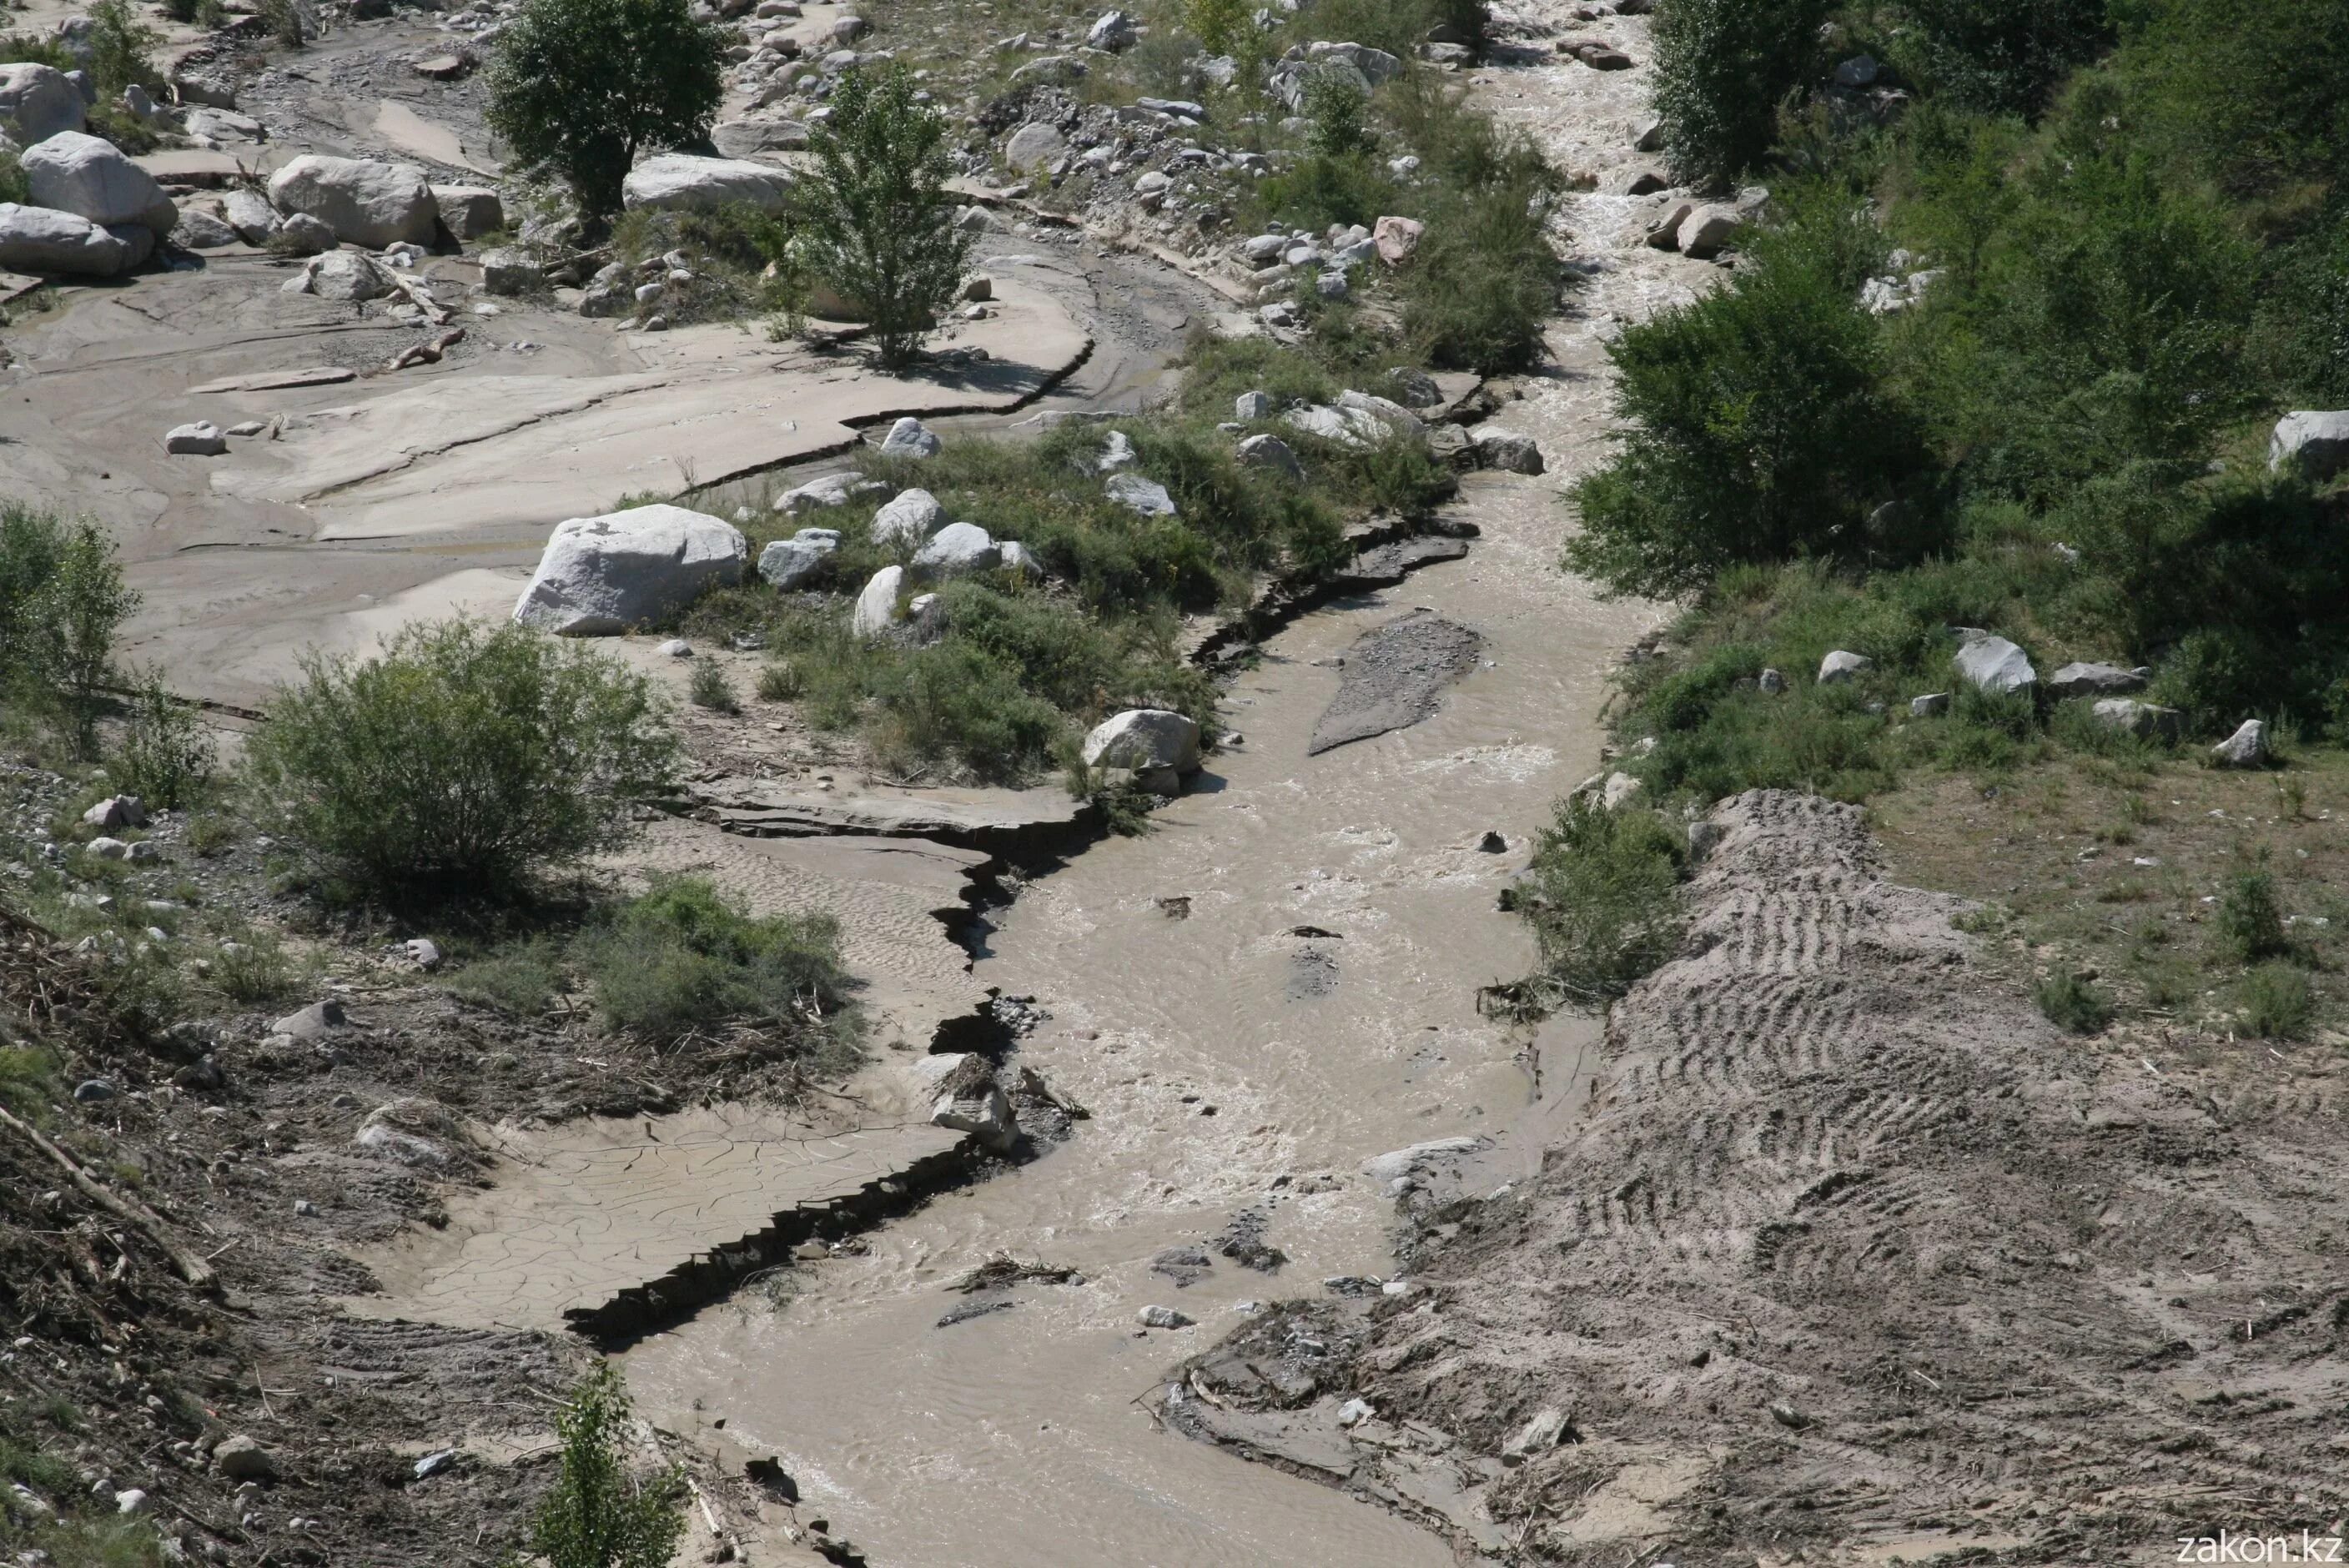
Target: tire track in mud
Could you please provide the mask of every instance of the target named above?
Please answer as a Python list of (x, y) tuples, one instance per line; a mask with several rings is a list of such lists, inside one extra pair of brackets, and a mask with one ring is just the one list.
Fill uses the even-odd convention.
[[(1750, 792), (1714, 813), (1728, 833), (1689, 891), (1699, 914), (1687, 949), (1617, 1006), (1589, 1118), (1524, 1191), (1442, 1205), (1418, 1196), (1413, 1277), (1428, 1294), (1376, 1306), (1354, 1362), (1356, 1386), (1388, 1422), (1446, 1433), (1461, 1476), (1514, 1539), (1506, 1562), (1566, 1562), (1604, 1542), (1671, 1544), (1677, 1562), (1753, 1561), (1753, 1553), (1999, 1550), (2028, 1562), (2145, 1550), (2217, 1528), (2324, 1530), (2349, 1510), (2328, 1414), (2349, 1386), (2349, 1293), (2330, 1249), (2349, 1222), (2349, 1165), (2313, 1093), (2216, 1098), (2064, 1036), (1971, 965), (1959, 900), (1886, 883), (1857, 810), (1793, 794)], [(1568, 1412), (1578, 1439), (1503, 1470), (1501, 1443), (1544, 1405)], [(1677, 1475), (1632, 1514), (1608, 1511), (1632, 1473)], [(1373, 1491), (1399, 1462), (1370, 1449), (1359, 1478)]]

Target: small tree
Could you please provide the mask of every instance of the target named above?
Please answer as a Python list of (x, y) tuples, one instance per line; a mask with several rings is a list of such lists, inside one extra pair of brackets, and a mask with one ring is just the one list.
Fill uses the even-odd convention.
[(563, 1448), (560, 1474), (533, 1522), (530, 1546), (554, 1568), (667, 1568), (684, 1523), (677, 1509), (685, 1490), (681, 1469), (672, 1464), (646, 1480), (629, 1474), (619, 1443), (629, 1416), (629, 1402), (618, 1374), (609, 1362), (600, 1362), (574, 1389), (571, 1402), (554, 1422)]
[(918, 98), (914, 77), (900, 64), (876, 73), (853, 68), (842, 75), (829, 101), (833, 114), (810, 139), (817, 168), (801, 188), (799, 263), (805, 273), (828, 284), (868, 312), (883, 366), (895, 371), (913, 360), (923, 336), (960, 289), (972, 237), (953, 224), (954, 203), (944, 189), (948, 173), (946, 120)]
[(246, 769), (257, 812), (277, 835), (353, 892), (409, 897), (509, 891), (532, 872), (618, 846), (629, 836), (635, 806), (667, 783), (677, 743), (647, 681), (607, 656), (562, 645), (519, 627), (455, 621), (407, 627), (378, 658), (307, 656), (301, 679), (270, 704), (268, 723), (248, 744)]
[(1655, 29), (1655, 107), (1663, 123), (1666, 147), (1674, 169), (1685, 181), (1700, 184), (1729, 179), (1758, 160), (1773, 142), (1779, 107), (1818, 67), (1820, 52), (1819, 29), (1828, 12), (1827, 0), (1673, 0), (1659, 9)]
[(95, 755), (97, 717), (103, 689), (112, 680), (114, 641), (120, 624), (138, 605), (140, 596), (124, 585), (109, 535), (95, 522), (67, 523), (51, 513), (13, 503), (0, 506), (0, 677), (18, 701), (61, 717), (76, 749), (82, 757)]
[(489, 124), (510, 144), (519, 162), (549, 166), (569, 184), (584, 213), (600, 218), (620, 209), (623, 181), (641, 149), (686, 145), (704, 139), (722, 97), (720, 37), (716, 28), (694, 19), (687, 0), (527, 0), (501, 37), (490, 75)]
[(213, 775), (214, 751), (210, 734), (198, 717), (194, 706), (174, 697), (163, 684), (160, 670), (141, 672), (136, 684), (129, 718), (110, 769), (124, 789), (139, 795), (147, 805), (163, 810), (181, 810), (193, 803)]

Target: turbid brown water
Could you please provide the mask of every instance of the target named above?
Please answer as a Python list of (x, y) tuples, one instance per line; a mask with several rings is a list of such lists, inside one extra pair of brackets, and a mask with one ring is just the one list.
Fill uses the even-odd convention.
[[(975, 977), (1050, 1011), (1020, 1057), (1093, 1113), (1071, 1141), (1027, 1167), (947, 1197), (872, 1237), (870, 1253), (814, 1264), (780, 1313), (761, 1300), (710, 1312), (633, 1350), (627, 1370), (645, 1407), (684, 1427), (724, 1418), (730, 1436), (781, 1455), (809, 1501), (879, 1562), (898, 1564), (1444, 1563), (1451, 1550), (1402, 1520), (1268, 1467), (1246, 1465), (1159, 1429), (1142, 1401), (1170, 1366), (1226, 1332), (1247, 1302), (1320, 1292), (1325, 1276), (1389, 1274), (1391, 1202), (1359, 1169), (1367, 1158), (1423, 1139), (1505, 1132), (1532, 1099), (1528, 1041), (1475, 1011), (1476, 986), (1525, 973), (1533, 958), (1525, 933), (1495, 902), (1556, 799), (1599, 764), (1599, 711), (1613, 655), (1658, 620), (1654, 606), (1604, 603), (1558, 567), (1562, 480), (1603, 458), (1606, 338), (1614, 324), (1702, 284), (1711, 271), (1639, 246), (1648, 201), (1590, 196), (1566, 215), (1599, 273), (1551, 335), (1552, 364), (1495, 422), (1537, 437), (1551, 459), (1547, 477), (1474, 476), (1457, 511), (1483, 531), (1469, 556), (1311, 615), (1276, 637), (1230, 690), (1226, 722), (1244, 736), (1143, 838), (1106, 841), (1022, 891), (986, 941)], [(1421, 605), (1480, 634), (1483, 658), (1422, 723), (1313, 757), (1308, 739), (1341, 681), (1336, 660), (1365, 632)], [(1486, 98), (1570, 165), (1613, 174), (1629, 161), (1640, 88), (1572, 64), (1542, 63), (1485, 73)], [(1085, 1284), (1016, 1286), (1010, 1308), (939, 1328), (951, 1279), (1001, 1249), (1081, 1271)], [(1217, 1253), (1216, 1239), (1250, 1213), (1288, 1262), (1269, 1277)], [(1152, 1260), (1180, 1247), (1205, 1247), (1212, 1266), (1184, 1289)], [(1141, 1331), (1135, 1313), (1149, 1304), (1178, 1307), (1197, 1327)], [(1571, 1024), (1545, 1035), (1551, 1051), (1575, 1044)], [(1479, 849), (1488, 829), (1506, 837), (1505, 854)]]

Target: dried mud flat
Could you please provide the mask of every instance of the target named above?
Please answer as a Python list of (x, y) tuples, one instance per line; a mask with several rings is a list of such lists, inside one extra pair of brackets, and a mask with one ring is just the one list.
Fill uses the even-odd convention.
[[(1545, 1113), (1568, 1130), (1516, 1189), (1445, 1199), (1441, 1181), (1408, 1195), (1410, 1294), (1350, 1320), (1326, 1306), (1253, 1325), (1171, 1392), (1180, 1424), (1287, 1467), (1364, 1491), (1445, 1528), (1463, 1552), (1507, 1562), (1881, 1560), (1977, 1552), (2016, 1562), (2169, 1559), (2177, 1538), (2232, 1531), (2338, 1533), (2348, 1504), (2336, 1412), (2349, 1371), (2341, 1339), (2349, 1303), (2336, 1253), (2348, 1211), (2333, 1068), (2251, 1045), (2202, 1068), (2117, 1058), (2064, 1035), (1974, 967), (1959, 900), (1888, 883), (1857, 810), (1789, 793), (1754, 791), (1715, 811), (1725, 836), (1689, 891), (1695, 918), (1684, 953), (1619, 1004), (1592, 1070), (1557, 1088)], [(1336, 1410), (1356, 1396), (1374, 1411), (1341, 1432)]]

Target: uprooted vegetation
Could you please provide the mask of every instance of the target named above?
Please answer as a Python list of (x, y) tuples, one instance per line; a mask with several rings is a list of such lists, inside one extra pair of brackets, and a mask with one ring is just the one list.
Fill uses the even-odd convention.
[[(2003, 31), (1951, 6), (1818, 7), (1818, 46), (1798, 27), (1770, 74), (1735, 46), (1744, 24), (1781, 27), (1778, 8), (1730, 4), (1658, 30), (1667, 141), (1684, 170), (1721, 178), (1767, 171), (1771, 209), (1728, 287), (1627, 330), (1613, 349), (1625, 434), (1613, 461), (1579, 483), (1569, 563), (1616, 591), (1687, 596), (1682, 623), (1625, 665), (1616, 769), (1640, 786), (1636, 805), (1678, 820), (1750, 787), (1811, 789), (1906, 819), (1920, 801), (1974, 796), (1967, 821), (2011, 820), (2010, 804), (2069, 779), (2086, 794), (2148, 802), (2218, 794), (2232, 803), (2182, 837), (2198, 866), (2190, 898), (2220, 897), (2220, 861), (2250, 857), (2300, 813), (2240, 814), (2271, 784), (2201, 779), (2214, 743), (2257, 719), (2265, 736), (2234, 759), (2322, 779), (2340, 735), (2349, 624), (2341, 617), (2344, 495), (2330, 457), (2270, 438), (2280, 411), (2339, 403), (2337, 134), (2338, 82), (2316, 69), (2255, 98), (2218, 89), (2203, 58), (2281, 62), (2300, 11), (2173, 2), (2144, 8), (2116, 33), (2081, 6), (2039, 10)], [(2160, 922), (2132, 921), (2127, 961), (2075, 934), (2026, 882), (2003, 889), (2047, 1008), (2075, 1027), (2188, 1017), (2199, 1027), (2305, 1037), (2325, 1015), (2321, 968), (2225, 957), (2216, 988), (2159, 979)], [(1965, 674), (1954, 661), (1986, 633), (2015, 644), (2034, 678)], [(2296, 861), (2271, 868), (2287, 902), (2308, 871)]]

